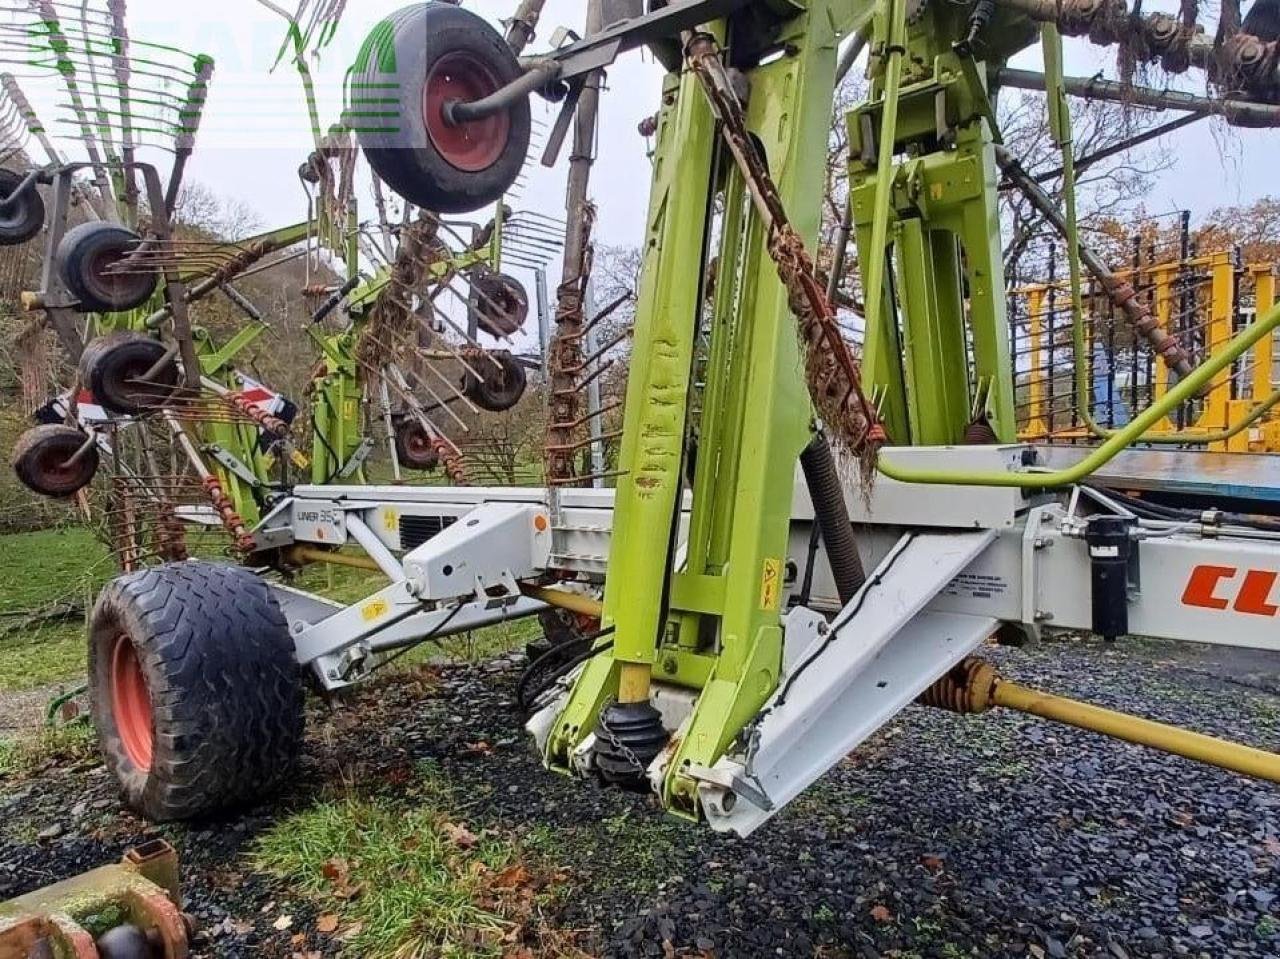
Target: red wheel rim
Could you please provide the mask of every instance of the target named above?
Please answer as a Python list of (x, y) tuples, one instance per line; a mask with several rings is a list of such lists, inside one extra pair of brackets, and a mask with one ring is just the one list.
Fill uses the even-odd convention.
[(505, 110), (478, 120), (451, 125), (445, 118), (444, 107), (450, 101), (471, 102), (490, 95), (500, 88), (498, 80), (487, 66), (462, 51), (444, 55), (433, 66), (423, 86), (423, 115), (426, 129), (434, 147), (449, 164), (464, 172), (475, 173), (487, 169), (497, 161), (507, 146), (510, 133), (510, 120)]
[(151, 280), (148, 273), (141, 268), (131, 270), (122, 268), (123, 261), (132, 254), (139, 244), (132, 240), (126, 247), (102, 249), (87, 261), (85, 281), (90, 288), (96, 290), (100, 298), (110, 302), (121, 302), (141, 295)]
[(406, 434), (405, 443), (406, 448), (415, 459), (423, 460), (429, 458), (434, 451), (430, 438), (421, 427), (417, 426), (408, 430)]
[(69, 443), (51, 443), (39, 450), (31, 462), (32, 470), (41, 485), (46, 489), (57, 490), (82, 487), (90, 481), (96, 471), (92, 458), (87, 456), (72, 463), (72, 459), (79, 450), (79, 446), (73, 446)]
[(151, 768), (154, 739), (154, 731), (150, 696), (135, 648), (128, 636), (120, 635), (115, 642), (111, 659), (110, 684), (113, 718), (125, 752), (132, 765), (146, 772)]

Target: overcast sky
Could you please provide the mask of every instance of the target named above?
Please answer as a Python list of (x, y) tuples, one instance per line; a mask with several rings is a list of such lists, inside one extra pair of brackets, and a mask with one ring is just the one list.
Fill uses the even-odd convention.
[[(223, 195), (240, 199), (258, 213), (265, 228), (303, 219), (306, 207), (295, 171), (311, 147), (298, 77), (288, 62), (269, 72), (284, 32), (284, 20), (253, 0), (129, 0), (129, 20), (133, 37), (212, 55), (218, 62), (199, 145), (189, 176)], [(635, 127), (655, 109), (661, 73), (646, 55), (632, 54), (610, 70), (602, 117), (599, 164), (592, 187), (601, 212), (599, 235), (607, 244), (634, 244), (640, 238), (650, 173), (644, 144)], [(1154, 184), (1147, 208), (1154, 213), (1187, 207), (1200, 217), (1216, 206), (1250, 201), (1272, 190), (1271, 154), (1279, 142), (1275, 131), (1229, 131), (1204, 121), (1175, 135), (1176, 167)], [(343, 74), (368, 30), (383, 15), (404, 5), (398, 0), (351, 0), (337, 37), (313, 66), (326, 125), (339, 115)], [(563, 171), (536, 170), (518, 204), (558, 215), (562, 213)], [(1103, 69), (1114, 75), (1114, 53), (1070, 40), (1068, 71), (1087, 75)], [(538, 42), (546, 43), (557, 24), (580, 28), (583, 0), (549, 0)], [(466, 6), (494, 20), (513, 11), (517, 0), (469, 0)], [(34, 79), (23, 79), (42, 113), (51, 113), (52, 89)], [(1186, 89), (1203, 88), (1203, 77), (1195, 73), (1177, 81)], [(1038, 67), (1039, 55), (1030, 51), (1018, 59), (1017, 66)], [(1148, 1), (1144, 9), (1176, 9), (1174, 0)], [(535, 117), (552, 120), (551, 109), (535, 99)], [(284, 7), (298, 0), (277, 0)]]

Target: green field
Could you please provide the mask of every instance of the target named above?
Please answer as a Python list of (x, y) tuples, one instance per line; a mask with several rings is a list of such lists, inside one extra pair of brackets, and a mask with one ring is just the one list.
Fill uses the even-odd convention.
[(0, 690), (23, 690), (77, 679), (84, 673), (84, 616), (95, 592), (115, 571), (105, 548), (83, 527), (65, 527), (37, 532), (0, 536)]
[[(61, 683), (74, 684), (81, 680), (85, 670), (84, 623), (96, 592), (116, 572), (104, 546), (85, 528), (73, 526), (36, 532), (0, 536), (0, 692), (28, 690)], [(437, 658), (471, 661), (488, 657), (529, 640), (538, 634), (537, 620), (528, 620), (454, 637), (416, 651), (399, 661), (402, 666)], [(314, 566), (307, 570), (292, 584), (342, 602), (353, 602), (377, 590), (384, 581), (378, 574), (341, 567)]]

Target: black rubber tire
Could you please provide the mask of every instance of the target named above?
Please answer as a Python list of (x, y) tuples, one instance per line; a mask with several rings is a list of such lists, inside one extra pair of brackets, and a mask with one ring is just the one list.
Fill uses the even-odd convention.
[[(0, 211), (0, 246), (14, 246), (24, 244), (38, 235), (44, 227), (46, 212), (45, 203), (37, 189), (29, 188), (11, 210)], [(25, 175), (16, 171), (0, 168), (0, 198), (8, 198), (25, 179)]]
[(144, 383), (140, 379), (163, 358), (167, 351), (163, 343), (147, 335), (131, 331), (120, 331), (91, 341), (82, 355), (79, 367), (80, 380), (90, 391), (101, 406), (113, 413), (132, 416), (155, 410), (168, 400), (181, 382), (176, 359), (172, 358), (151, 381)]
[(514, 336), (522, 329), (529, 316), (529, 298), (524, 286), (515, 278), (505, 274), (486, 271), (473, 279), (472, 286), (475, 295), (477, 316), (480, 329), (496, 339)]
[(11, 462), (16, 476), (25, 487), (40, 495), (55, 498), (70, 497), (91, 483), (100, 465), (98, 446), (93, 446), (72, 466), (63, 466), (88, 440), (87, 435), (74, 427), (62, 424), (44, 424), (29, 429), (20, 436), (12, 451)]
[(468, 142), (493, 144), (492, 156), (476, 154), (461, 168), (442, 152), (428, 127), (423, 101), (434, 70), (446, 57), (463, 58), (482, 75), (485, 94), (521, 77), (520, 64), (502, 36), (479, 16), (449, 3), (415, 3), (385, 18), (366, 39), (351, 74), (347, 122), (355, 129), (368, 161), (381, 179), (403, 198), (430, 211), (448, 214), (468, 213), (496, 203), (515, 182), (525, 162), (530, 140), (531, 114), (528, 98), (522, 98), (495, 119), (455, 127)]
[(148, 302), (155, 293), (158, 286), (158, 275), (152, 272), (134, 272), (115, 275), (105, 272), (115, 263), (132, 253), (142, 238), (137, 234), (119, 225), (107, 222), (87, 222), (74, 227), (65, 234), (56, 251), (56, 264), (63, 283), (84, 312), (112, 313), (132, 310)]
[(486, 411), (498, 413), (507, 411), (517, 405), (527, 389), (527, 375), (525, 369), (508, 350), (489, 351), (487, 356), (498, 362), (497, 366), (487, 358), (478, 358), (469, 361), (470, 365), (479, 375), (467, 371), (462, 384), (463, 393), (477, 406)]
[(396, 424), (394, 437), (397, 459), (402, 468), (422, 472), (433, 472), (440, 467), (440, 456), (432, 445), (429, 435), (420, 422), (412, 418), (405, 418)]
[[(265, 582), (245, 568), (186, 561), (142, 570), (116, 579), (104, 589), (92, 613), (89, 642), (89, 681), (91, 709), (107, 768), (118, 781), (128, 805), (152, 821), (186, 820), (258, 802), (289, 780), (301, 748), (304, 725), (304, 690), (286, 620)], [(116, 721), (111, 686), (112, 656), (120, 636), (131, 642), (147, 686), (154, 734), (150, 768), (141, 768), (129, 758)]]

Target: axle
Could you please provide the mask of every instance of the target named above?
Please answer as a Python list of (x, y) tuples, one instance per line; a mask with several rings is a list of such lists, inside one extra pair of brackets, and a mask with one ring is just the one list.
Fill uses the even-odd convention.
[(1130, 742), (1245, 775), (1280, 783), (1280, 755), (1191, 731), (1022, 686), (1001, 677), (991, 665), (976, 658), (969, 658), (955, 667), (920, 697), (922, 704), (964, 714), (980, 714), (996, 707), (1002, 707)]

